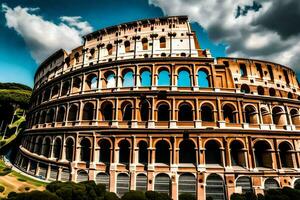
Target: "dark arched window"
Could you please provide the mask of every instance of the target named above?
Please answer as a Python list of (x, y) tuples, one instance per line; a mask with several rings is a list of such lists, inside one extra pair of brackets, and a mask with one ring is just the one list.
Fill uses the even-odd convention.
[(161, 37), (159, 41), (160, 41), (160, 48), (166, 48), (166, 38), (165, 37)]
[(110, 151), (111, 145), (109, 141), (104, 139), (102, 139), (99, 143), (100, 150), (100, 154), (99, 161), (105, 163), (110, 163)]
[(259, 167), (272, 168), (273, 165), (272, 164), (273, 160), (272, 162), (271, 148), (269, 144), (265, 141), (259, 141), (255, 143), (254, 146), (255, 155), (256, 167)]
[(126, 103), (128, 104), (123, 105), (122, 112), (122, 117), (123, 121), (131, 121), (132, 119), (132, 107), (131, 103)]
[(105, 102), (102, 106), (101, 111), (102, 115), (102, 119), (105, 121), (111, 121), (113, 117), (113, 106), (111, 102)]
[(179, 163), (196, 163), (196, 156), (195, 143), (190, 140), (184, 140), (180, 143), (179, 148)]
[(168, 70), (164, 69), (162, 70), (160, 70), (158, 74), (158, 86), (169, 86), (170, 84), (170, 75)]
[(233, 105), (229, 104), (225, 104), (223, 107), (223, 118), (226, 123), (236, 123), (235, 109)]
[(105, 77), (106, 77), (106, 88), (112, 88), (116, 87), (116, 85), (115, 74), (111, 72), (109, 73), (107, 73)]
[(243, 144), (239, 141), (235, 140), (236, 141), (231, 142), (230, 146), (231, 158), (232, 166), (238, 166), (245, 167), (246, 165), (244, 152), (243, 148), (244, 148)]
[(290, 112), (290, 117), (291, 115), (293, 125), (299, 125), (300, 123), (299, 113), (298, 110), (294, 109), (293, 108)]
[(159, 193), (164, 193), (169, 195), (170, 194), (171, 186), (171, 182), (170, 178), (167, 174), (161, 173), (157, 175), (156, 174), (154, 186), (154, 191), (158, 192)]
[(146, 87), (150, 87), (151, 85), (151, 74), (149, 70), (145, 70), (141, 73), (140, 78), (141, 86)]
[(242, 84), (241, 87), (241, 92), (244, 93), (250, 93), (250, 87), (246, 84)]
[(140, 110), (141, 120), (144, 121), (148, 121), (149, 119), (150, 110), (148, 101), (144, 100), (143, 100), (140, 105)]
[(257, 122), (257, 112), (254, 106), (248, 105), (245, 108), (245, 119), (246, 123), (253, 124), (257, 124), (258, 120)]
[(55, 98), (58, 97), (59, 90), (59, 86), (57, 85), (56, 84), (52, 90), (51, 98)]
[(158, 163), (170, 164), (170, 147), (168, 143), (169, 142), (167, 142), (163, 140), (157, 142), (155, 148), (156, 148), (155, 153), (155, 158), (156, 158), (155, 162)]
[(48, 88), (47, 88), (44, 93), (43, 100), (44, 102), (49, 100), (51, 92), (52, 91)]
[(66, 160), (70, 161), (71, 163), (73, 160), (74, 144), (74, 143), (73, 139), (69, 138), (68, 138), (66, 142), (66, 147), (65, 145), (66, 151)]
[(87, 90), (94, 90), (98, 88), (98, 79), (96, 75), (94, 74), (92, 74), (88, 76), (86, 80), (87, 86)]
[(61, 155), (61, 147), (62, 145), (61, 140), (62, 139), (59, 138), (55, 139), (53, 150), (53, 154), (54, 158), (59, 159), (60, 159)]
[(130, 145), (128, 141), (127, 140), (123, 140), (119, 142), (119, 162), (124, 164), (128, 164), (130, 161)]
[(124, 73), (123, 76), (123, 87), (133, 87), (134, 85), (134, 80), (133, 73), (132, 71), (128, 71)]
[(42, 148), (43, 140), (40, 136), (40, 138), (38, 138), (35, 144), (34, 150), (34, 154), (35, 153), (39, 155), (43, 154), (42, 153)]
[(125, 50), (126, 53), (130, 52), (130, 40), (129, 42), (128, 40), (124, 42)]
[(80, 92), (81, 86), (81, 79), (79, 77), (75, 77), (77, 78), (74, 78), (73, 82), (72, 91), (74, 93)]
[(273, 123), (276, 125), (285, 125), (286, 123), (285, 113), (281, 107), (274, 107), (272, 110)]
[(78, 109), (77, 105), (73, 105), (75, 104), (71, 105), (70, 109), (69, 107), (68, 121), (76, 121), (77, 119), (77, 115)]
[(80, 160), (86, 162), (90, 162), (91, 156), (91, 143), (89, 139), (85, 138), (80, 142), (81, 147), (80, 156)]
[(281, 144), (280, 142), (279, 148), (279, 152), (280, 156), (281, 164), (283, 168), (293, 168), (294, 166), (293, 162), (292, 149), (291, 145), (287, 142), (282, 142)]
[(262, 86), (258, 86), (257, 89), (258, 94), (260, 95), (264, 95), (264, 88)]
[(46, 123), (52, 123), (54, 119), (54, 109), (50, 109), (47, 114), (46, 121)]
[(177, 82), (178, 87), (190, 87), (191, 85), (191, 83), (190, 74), (188, 70), (180, 70), (178, 74), (178, 84)]
[(66, 113), (65, 108), (66, 107), (62, 106), (60, 107), (59, 107), (56, 121), (59, 122), (63, 122), (65, 117), (65, 111)]
[(178, 116), (178, 121), (193, 121), (193, 111), (191, 105), (183, 103), (183, 105), (182, 103), (179, 107)]
[(46, 122), (47, 112), (46, 111), (42, 111), (42, 113), (40, 117), (40, 124), (44, 124)]
[(214, 140), (209, 140), (205, 145), (205, 160), (206, 164), (217, 164), (222, 165), (221, 154), (220, 145)]
[(201, 68), (198, 72), (198, 86), (201, 87), (205, 88), (210, 87), (210, 85), (208, 73), (206, 70), (202, 69)]
[(241, 77), (246, 77), (247, 75), (246, 65), (242, 63), (241, 65), (240, 63), (240, 73)]
[(266, 178), (264, 185), (264, 189), (267, 190), (273, 189), (275, 190), (280, 188), (280, 187), (277, 181), (273, 178), (268, 178), (267, 180)]
[(291, 99), (293, 98), (293, 95), (290, 91), (288, 94), (288, 98)]
[(89, 102), (87, 103), (85, 103), (83, 110), (83, 114), (82, 119), (85, 120), (93, 120), (94, 116), (94, 104)]
[(112, 55), (113, 49), (113, 48), (112, 44), (108, 44), (106, 47), (108, 54), (108, 55)]
[(148, 50), (148, 39), (147, 38), (143, 38), (142, 41), (143, 50)]
[(147, 150), (148, 146), (147, 143), (144, 141), (140, 141), (138, 144), (138, 149), (139, 147), (138, 154), (139, 154), (138, 157), (138, 162), (144, 164), (148, 163), (148, 148)]
[(272, 96), (276, 96), (276, 92), (274, 88), (269, 88), (269, 95)]
[(167, 104), (162, 104), (158, 106), (158, 112), (157, 117), (158, 115), (158, 121), (168, 121), (170, 120), (170, 116), (169, 105)]
[(225, 185), (223, 180), (219, 175), (215, 174), (211, 174), (207, 177), (206, 182), (206, 187), (205, 185), (206, 194), (206, 199), (221, 200), (226, 200), (226, 194)]
[(213, 122), (214, 120), (214, 114), (212, 105), (208, 104), (203, 104), (201, 107), (201, 120), (205, 122)]
[(51, 142), (49, 138), (45, 138), (43, 144), (42, 151), (42, 155), (48, 158), (49, 156), (50, 158), (50, 142)]

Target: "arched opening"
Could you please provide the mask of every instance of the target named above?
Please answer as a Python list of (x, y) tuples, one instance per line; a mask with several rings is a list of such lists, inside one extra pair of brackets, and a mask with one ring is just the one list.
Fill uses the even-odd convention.
[(170, 163), (170, 147), (167, 141), (163, 140), (157, 142), (155, 148), (156, 148), (155, 153), (155, 158), (156, 158), (155, 162), (157, 163), (161, 163), (169, 165)]
[(287, 142), (282, 142), (281, 144), (280, 142), (279, 149), (279, 153), (280, 157), (281, 165), (283, 168), (292, 168), (294, 167), (293, 160), (292, 148), (290, 144)]
[(264, 186), (264, 190), (267, 190), (265, 191), (272, 189), (280, 189), (280, 187), (277, 181), (273, 178), (269, 178), (265, 180)]
[(242, 84), (241, 87), (241, 92), (244, 93), (250, 93), (250, 87), (246, 84)]
[(223, 180), (219, 175), (215, 174), (210, 174), (207, 178), (206, 180), (206, 184), (205, 188), (206, 192), (206, 199), (221, 200), (226, 200), (225, 185)]
[(179, 176), (178, 187), (178, 195), (185, 193), (188, 193), (196, 197), (196, 190), (197, 186), (196, 179), (194, 175), (190, 173), (184, 173)]
[(272, 150), (269, 143), (265, 141), (259, 141), (254, 144), (254, 150), (256, 166), (257, 167), (272, 168), (273, 166), (272, 156), (271, 154)]
[(276, 125), (285, 125), (286, 123), (285, 113), (283, 109), (280, 107), (274, 107), (272, 110), (273, 123)]
[(124, 42), (125, 52), (126, 53), (130, 52), (130, 40), (129, 42), (128, 40)]
[(125, 71), (123, 74), (123, 84), (122, 82), (123, 87), (133, 87), (134, 85), (134, 80), (133, 73), (130, 69), (129, 71)]
[(159, 39), (160, 43), (160, 48), (166, 48), (166, 38), (164, 37), (162, 37)]
[(222, 165), (221, 153), (220, 146), (215, 140), (211, 140), (207, 142), (206, 141), (205, 148), (205, 163), (208, 164), (215, 164)]
[(55, 140), (53, 148), (53, 157), (57, 159), (60, 159), (61, 157), (61, 147), (62, 145), (61, 140), (62, 139), (59, 138), (55, 139)]
[(251, 192), (253, 192), (252, 186), (252, 182), (250, 177), (244, 176), (240, 176), (242, 177), (237, 178), (236, 183), (236, 187), (237, 189), (241, 188), (242, 193)]
[(193, 112), (192, 107), (191, 105), (186, 103), (182, 103), (179, 107), (178, 116), (178, 121), (193, 121)]
[(77, 182), (81, 182), (88, 181), (89, 180), (88, 173), (87, 172), (83, 170), (79, 170), (77, 173)]
[(236, 141), (231, 142), (230, 147), (231, 158), (231, 162), (232, 166), (237, 166), (246, 167), (246, 162), (244, 148), (243, 144), (239, 141), (235, 140)]
[(167, 104), (162, 104), (158, 106), (158, 111), (157, 115), (158, 117), (158, 121), (168, 121), (170, 120), (170, 116), (169, 105)]
[(298, 126), (296, 125), (300, 125), (300, 122), (299, 113), (297, 109), (293, 109), (290, 111), (290, 115), (292, 120), (292, 124)]
[(71, 163), (73, 160), (74, 144), (74, 143), (73, 139), (69, 138), (68, 138), (66, 142), (66, 147), (65, 145), (66, 151), (66, 160), (70, 161)]
[(51, 142), (49, 138), (45, 138), (43, 144), (42, 151), (42, 155), (48, 158), (49, 156), (50, 158), (50, 142)]
[(99, 172), (96, 176), (96, 179), (95, 180), (96, 184), (100, 184), (105, 185), (106, 191), (109, 191), (109, 183), (110, 183), (109, 179), (109, 175), (105, 173), (100, 172), (100, 174)]
[(117, 185), (116, 191), (118, 196), (121, 197), (127, 192), (129, 191), (130, 184), (130, 180), (128, 174), (123, 173), (119, 173), (121, 174), (118, 174), (117, 178), (117, 182), (116, 187)]
[(46, 123), (53, 123), (54, 119), (54, 109), (50, 109), (47, 114), (46, 121)]
[(177, 80), (178, 82), (177, 83), (178, 87), (190, 87), (191, 85), (191, 83), (190, 74), (188, 70), (180, 70), (178, 74), (178, 80)]
[(122, 120), (125, 121), (131, 121), (132, 119), (132, 107), (131, 103), (124, 103), (122, 106)]
[(247, 72), (246, 65), (242, 63), (240, 63), (240, 73), (241, 77), (247, 77)]
[(258, 86), (257, 89), (258, 94), (260, 95), (264, 95), (264, 88), (262, 86)]
[[(39, 155), (43, 154), (42, 153), (42, 148), (43, 140), (41, 137), (37, 139), (36, 144), (35, 142), (34, 153), (35, 153)], [(49, 155), (49, 154), (50, 153), (46, 154)], [(45, 152), (47, 152), (46, 150)], [(49, 150), (48, 152), (50, 152)]]
[(93, 120), (94, 118), (94, 104), (90, 102), (88, 102), (84, 104), (83, 113), (82, 119), (85, 120)]
[(88, 162), (89, 163), (91, 159), (91, 143), (89, 139), (85, 138), (80, 142), (81, 149), (80, 154), (80, 160), (86, 162)]
[(65, 111), (66, 113), (65, 108), (66, 107), (62, 106), (60, 107), (59, 107), (56, 121), (59, 122), (63, 122), (65, 119)]
[(110, 148), (111, 150), (111, 145), (109, 141), (104, 139), (101, 139), (99, 143), (100, 151), (99, 156), (100, 154), (99, 161), (105, 163), (110, 163), (111, 152)]
[(112, 72), (108, 72), (110, 73), (106, 73), (105, 80), (106, 78), (106, 88), (115, 88), (116, 86), (115, 74)]
[(149, 114), (150, 116), (150, 110), (148, 101), (144, 100), (143, 100), (140, 105), (140, 112), (141, 120), (144, 121), (148, 121), (150, 117)]
[(80, 56), (78, 52), (77, 51), (74, 55), (75, 64), (78, 64), (80, 60)]
[(48, 88), (47, 88), (44, 93), (43, 100), (43, 102), (48, 101), (50, 98), (51, 90)]
[(271, 115), (268, 110), (267, 108), (263, 107), (261, 108), (261, 112), (263, 124), (272, 124), (272, 119)]
[(68, 121), (76, 121), (77, 119), (78, 108), (77, 105), (73, 104), (69, 109)]
[(226, 123), (236, 123), (236, 115), (234, 106), (230, 104), (225, 104), (223, 107), (223, 118)]
[(98, 79), (96, 75), (94, 74), (92, 74), (88, 76), (86, 80), (87, 88), (87, 90), (96, 90), (98, 87)]
[(142, 44), (143, 50), (148, 50), (148, 39), (147, 38), (143, 38), (142, 40)]
[(170, 195), (171, 183), (170, 177), (167, 174), (161, 173), (157, 175), (156, 174), (154, 186), (154, 191), (158, 192), (159, 193), (164, 193)]
[(106, 48), (108, 53), (108, 55), (112, 55), (113, 49), (113, 48), (112, 44), (107, 44)]
[(136, 190), (139, 191), (146, 192), (147, 190), (147, 176), (145, 174), (141, 174), (141, 173), (137, 175), (136, 178)]
[(46, 122), (47, 112), (46, 111), (42, 111), (42, 113), (40, 117), (40, 124), (44, 124)]
[(212, 122), (214, 121), (214, 117), (213, 106), (210, 104), (204, 104), (202, 105), (201, 106), (201, 120), (205, 122)]
[(184, 140), (180, 143), (179, 148), (179, 163), (191, 163), (195, 164), (196, 162), (196, 151), (194, 142), (190, 140)]
[(119, 142), (119, 163), (126, 164), (128, 164), (130, 161), (130, 144), (127, 140), (123, 140)]
[(142, 88), (143, 87), (150, 87), (151, 85), (151, 74), (149, 70), (146, 70), (142, 71), (142, 72), (140, 76), (140, 80)]
[(210, 87), (210, 83), (208, 74), (207, 70), (203, 69), (200, 69), (198, 72), (198, 86), (201, 87), (206, 88)]
[(94, 59), (95, 55), (95, 49), (93, 48), (91, 48), (89, 52), (90, 54), (89, 59)]
[(101, 111), (102, 115), (102, 119), (105, 121), (111, 121), (113, 118), (113, 104), (110, 102), (105, 102), (102, 106)]
[(78, 77), (77, 77), (73, 79), (73, 83), (72, 90), (73, 93), (77, 93), (80, 92), (81, 88), (81, 79)]
[(138, 162), (142, 164), (147, 164), (148, 162), (148, 144), (144, 141), (140, 141), (138, 144), (138, 149), (139, 147), (138, 154)]
[(57, 85), (55, 85), (52, 90), (51, 98), (57, 98), (58, 96), (59, 90), (59, 86)]
[(293, 97), (293, 94), (290, 92), (289, 92), (287, 97), (290, 99), (294, 98)]
[(251, 105), (247, 105), (245, 108), (245, 119), (246, 123), (252, 124), (256, 124), (258, 123), (257, 116), (257, 112), (254, 106)]
[(67, 82), (64, 82), (62, 88), (61, 95), (64, 96), (68, 94), (69, 94), (69, 92), (70, 86), (69, 81), (65, 81)]
[(164, 69), (163, 69), (159, 71), (158, 76), (158, 86), (170, 86), (170, 75), (168, 70)]
[(276, 92), (274, 88), (269, 88), (269, 95), (272, 96), (276, 96)]

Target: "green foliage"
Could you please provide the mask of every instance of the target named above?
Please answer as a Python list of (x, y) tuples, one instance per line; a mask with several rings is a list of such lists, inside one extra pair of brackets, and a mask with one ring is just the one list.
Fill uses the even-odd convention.
[(171, 200), (171, 199), (167, 194), (155, 192), (156, 191), (147, 191), (145, 194), (145, 195), (147, 199), (148, 200)]
[(179, 200), (196, 200), (196, 196), (189, 193), (184, 193), (179, 195)]
[(13, 89), (26, 90), (30, 91), (33, 90), (29, 87), (25, 85), (18, 83), (0, 83), (0, 89)]
[(26, 182), (26, 180), (22, 178), (18, 178), (17, 180), (22, 182)]
[(0, 186), (0, 193), (2, 193), (5, 189), (5, 187), (1, 185)]
[(233, 193), (230, 198), (230, 200), (246, 200), (245, 196), (243, 194)]
[(122, 196), (121, 200), (146, 200), (146, 197), (144, 193), (140, 191), (130, 191), (126, 193)]
[(6, 167), (1, 169), (0, 170), (0, 176), (4, 176), (10, 173), (11, 172), (11, 168)]
[(47, 191), (31, 191), (33, 192), (19, 193), (11, 193), (9, 194), (7, 199), (10, 200), (62, 200), (59, 197), (54, 194)]
[(103, 200), (119, 200), (120, 199), (115, 193), (111, 192), (106, 192), (104, 196)]

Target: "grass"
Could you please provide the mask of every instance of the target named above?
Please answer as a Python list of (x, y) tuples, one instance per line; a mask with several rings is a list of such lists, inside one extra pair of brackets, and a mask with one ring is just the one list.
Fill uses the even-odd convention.
[(12, 171), (11, 174), (12, 175), (16, 177), (18, 181), (23, 182), (27, 182), (28, 184), (36, 186), (36, 187), (45, 186), (48, 184), (31, 178), (21, 174), (15, 171)]

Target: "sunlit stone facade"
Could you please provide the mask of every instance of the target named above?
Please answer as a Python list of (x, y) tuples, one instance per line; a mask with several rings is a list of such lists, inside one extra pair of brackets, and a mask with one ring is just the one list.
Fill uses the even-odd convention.
[(295, 72), (289, 68), (275, 63), (265, 61), (239, 58), (213, 58), (208, 50), (201, 49), (195, 34), (191, 29), (186, 16), (177, 16), (142, 20), (106, 28), (84, 36), (84, 44), (68, 53), (60, 49), (43, 62), (36, 72), (31, 107), (27, 116), (28, 127), (23, 136), (14, 165), (26, 173), (48, 181), (57, 180), (65, 181), (70, 180), (74, 181), (93, 180), (107, 185), (107, 189), (120, 195), (129, 190), (154, 190), (168, 193), (174, 200), (178, 199), (179, 194), (186, 192), (195, 194), (199, 200), (204, 200), (208, 195), (216, 199), (228, 199), (232, 193), (252, 190), (257, 193), (263, 193), (266, 189), (286, 186), (294, 187), (300, 176), (300, 148), (299, 87)]

